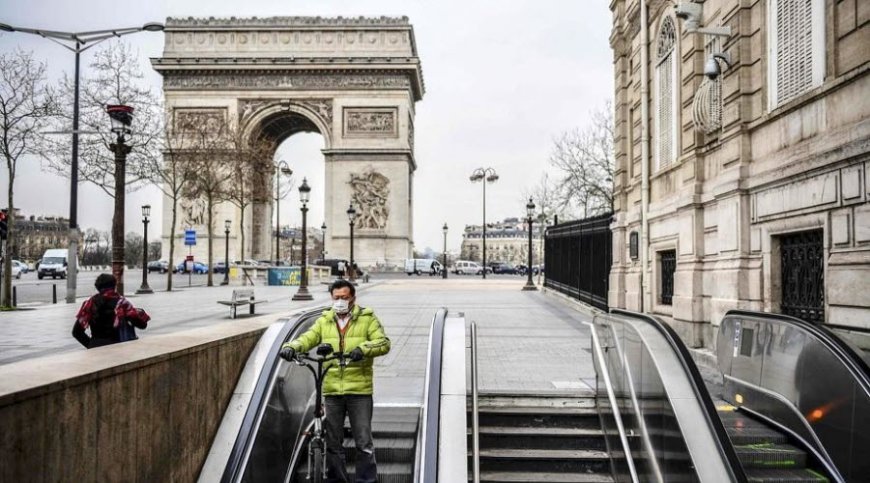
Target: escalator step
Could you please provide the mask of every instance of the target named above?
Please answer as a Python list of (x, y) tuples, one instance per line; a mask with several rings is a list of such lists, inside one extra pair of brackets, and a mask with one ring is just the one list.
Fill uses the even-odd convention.
[[(481, 483), (568, 483), (610, 483), (614, 481), (612, 477), (608, 474), (594, 473), (561, 473), (527, 472), (506, 472), (490, 471), (488, 472), (481, 472), (480, 477)], [(469, 481), (471, 481), (471, 474), (469, 474)]]
[[(411, 464), (397, 463), (378, 463), (378, 483), (413, 483), (413, 469)], [(355, 469), (353, 464), (348, 464), (347, 468), (347, 472), (353, 482)]]
[[(378, 461), (389, 462), (404, 462), (413, 461), (415, 452), (415, 440), (410, 438), (376, 438), (374, 443), (375, 447), (375, 456)], [(357, 451), (353, 439), (347, 438), (343, 441), (343, 446), (348, 463), (356, 460), (356, 455)]]
[(738, 457), (745, 468), (796, 468), (803, 469), (806, 465), (806, 452), (787, 444), (763, 443), (744, 445), (735, 446)]
[(730, 427), (726, 428), (726, 432), (734, 445), (748, 445), (762, 443), (775, 443), (779, 444), (788, 442), (787, 437), (783, 434), (771, 429), (763, 427), (756, 427)]
[(749, 483), (812, 483), (829, 482), (829, 479), (823, 475), (810, 469), (805, 468), (803, 469), (785, 470), (779, 469), (754, 469), (746, 471)]

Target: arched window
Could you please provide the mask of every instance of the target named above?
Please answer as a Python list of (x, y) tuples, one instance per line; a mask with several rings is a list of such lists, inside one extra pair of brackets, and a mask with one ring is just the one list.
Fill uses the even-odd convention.
[(677, 62), (675, 50), (676, 42), (676, 31), (674, 23), (671, 17), (665, 17), (661, 24), (656, 44), (656, 84), (655, 88), (656, 106), (656, 149), (655, 153), (657, 170), (671, 165), (675, 159), (677, 148), (677, 115), (676, 66)]

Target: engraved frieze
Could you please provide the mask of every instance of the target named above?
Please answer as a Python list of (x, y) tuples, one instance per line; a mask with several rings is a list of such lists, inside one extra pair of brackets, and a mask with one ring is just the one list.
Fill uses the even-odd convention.
[(260, 74), (244, 73), (220, 74), (199, 72), (190, 74), (165, 72), (164, 77), (164, 89), (270, 89), (279, 88), (302, 89), (340, 89), (344, 88), (365, 89), (406, 89), (411, 88), (411, 82), (408, 75), (402, 74), (355, 74), (351, 73), (317, 74), (289, 73), (285, 72)]
[(371, 136), (372, 134), (384, 136), (390, 136), (394, 137), (398, 135), (396, 116), (397, 108), (345, 108), (344, 113), (344, 131), (345, 135), (364, 135)]

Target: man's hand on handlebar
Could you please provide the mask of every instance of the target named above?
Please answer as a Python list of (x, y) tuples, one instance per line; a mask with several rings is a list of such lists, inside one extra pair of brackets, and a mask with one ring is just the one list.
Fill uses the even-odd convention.
[(283, 347), (280, 351), (279, 353), (280, 357), (284, 359), (289, 362), (293, 360), (294, 359), (296, 355), (296, 351), (291, 347)]
[(353, 349), (348, 355), (350, 359), (352, 362), (356, 362), (361, 361), (364, 357), (364, 355), (361, 349), (362, 348), (356, 347), (358, 348)]

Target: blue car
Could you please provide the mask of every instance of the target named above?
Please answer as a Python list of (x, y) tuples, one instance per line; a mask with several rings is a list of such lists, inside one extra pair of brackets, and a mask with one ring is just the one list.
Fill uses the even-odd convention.
[[(208, 267), (204, 263), (197, 261), (193, 261), (193, 274), (204, 274), (208, 272)], [(186, 267), (186, 263), (183, 261), (176, 266), (177, 273), (187, 273)]]

